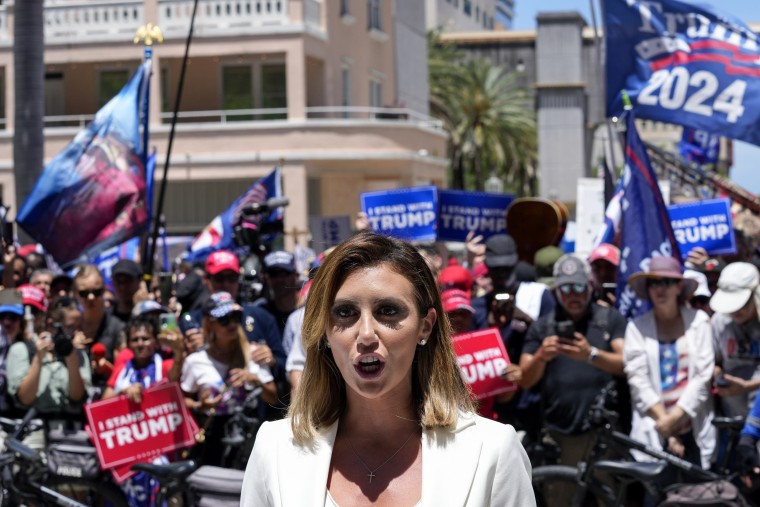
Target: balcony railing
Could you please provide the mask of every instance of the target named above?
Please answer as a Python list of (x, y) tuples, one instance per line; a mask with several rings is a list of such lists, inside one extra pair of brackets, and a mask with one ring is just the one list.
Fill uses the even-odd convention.
[[(415, 111), (405, 108), (387, 108), (352, 106), (321, 106), (306, 108), (307, 121), (343, 123), (350, 121), (377, 122), (401, 122), (438, 130), (442, 130), (442, 122)], [(287, 108), (270, 108), (262, 109), (191, 111), (179, 112), (178, 123), (205, 123), (222, 124), (240, 122), (257, 122), (264, 123), (275, 120), (287, 121)], [(82, 128), (93, 119), (95, 115), (63, 115), (61, 116), (45, 116), (44, 121), (46, 128), (59, 127), (77, 127)], [(173, 113), (165, 112), (160, 115), (161, 123), (169, 124)]]
[[(199, 4), (195, 24), (195, 29), (199, 36), (208, 35), (233, 35), (250, 33), (251, 29), (260, 29), (269, 27), (284, 26), (290, 24), (288, 8), (288, 0), (205, 0)], [(158, 7), (159, 11), (158, 24), (166, 36), (186, 35), (192, 13), (193, 0), (159, 0)]]
[[(44, 7), (45, 39), (46, 44), (59, 44), (105, 42), (122, 42), (131, 39), (138, 28), (148, 21), (155, 21), (167, 37), (186, 37), (189, 26), (194, 0), (158, 0), (158, 20), (146, 20), (145, 0), (81, 0), (77, 2), (51, 3), (46, 2)], [(244, 35), (267, 30), (278, 31), (280, 27), (299, 26), (302, 20), (290, 20), (288, 0), (204, 0), (199, 3), (195, 24), (196, 36), (227, 36)], [(321, 30), (321, 3), (316, 0), (306, 0), (303, 24)], [(6, 5), (0, 5), (0, 41), (10, 41), (12, 30), (8, 27)]]
[(54, 44), (59, 43), (73, 43), (113, 41), (122, 41), (131, 39), (137, 29), (144, 24), (144, 0), (120, 0), (114, 1), (103, 0), (78, 4), (73, 3), (59, 4), (45, 4), (44, 17), (45, 42)]

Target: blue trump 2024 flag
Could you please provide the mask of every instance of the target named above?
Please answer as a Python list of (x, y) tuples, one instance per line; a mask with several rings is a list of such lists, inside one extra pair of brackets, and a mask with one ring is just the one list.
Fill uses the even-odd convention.
[[(212, 220), (196, 238), (189, 245), (186, 259), (191, 262), (199, 261), (204, 259), (213, 252), (219, 250), (234, 250), (236, 247), (234, 235), (234, 226), (239, 222), (243, 208), (256, 204), (262, 204), (271, 198), (282, 197), (281, 171), (279, 167), (275, 167), (271, 173), (255, 182), (244, 194), (239, 197), (223, 212)], [(273, 223), (282, 219), (283, 213), (282, 208), (278, 208), (265, 215), (246, 218), (247, 226), (259, 229), (264, 223)]]
[(149, 95), (150, 60), (146, 60), (120, 92), (98, 111), (93, 121), (75, 136), (73, 141), (47, 164), (34, 188), (23, 204), (17, 216), (17, 223), (45, 248), (61, 266), (65, 267), (79, 260), (91, 257), (142, 232), (150, 219), (146, 197), (146, 167), (145, 150), (140, 133), (141, 118), (146, 118)]
[(712, 133), (760, 145), (760, 58), (757, 35), (740, 21), (707, 6), (676, 0), (660, 0), (656, 2), (640, 0), (606, 0), (606, 28), (607, 116), (620, 116), (624, 108), (623, 91), (629, 96), (638, 117), (689, 126)]
[(617, 305), (620, 312), (629, 319), (637, 316), (649, 309), (649, 303), (638, 299), (627, 284), (628, 278), (634, 273), (647, 270), (651, 259), (656, 256), (671, 256), (680, 260), (679, 247), (671, 227), (668, 211), (665, 205), (647, 154), (636, 129), (633, 114), (629, 111), (627, 123), (625, 166), (619, 188), (620, 249), (621, 253), (618, 277), (618, 290)]

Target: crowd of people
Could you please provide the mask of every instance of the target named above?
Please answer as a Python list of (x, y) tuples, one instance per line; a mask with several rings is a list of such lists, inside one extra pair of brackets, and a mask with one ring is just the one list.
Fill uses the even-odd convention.
[[(524, 442), (550, 441), (560, 448), (559, 462), (575, 466), (587, 453), (597, 438), (587, 419), (589, 408), (601, 391), (613, 381), (619, 387), (618, 424), (635, 439), (670, 452), (707, 469), (723, 446), (711, 422), (716, 415), (747, 417), (737, 460), (760, 473), (756, 447), (760, 436), (760, 334), (760, 277), (756, 250), (730, 258), (713, 258), (700, 248), (689, 253), (684, 269), (680, 259), (655, 256), (645, 270), (633, 275), (626, 283), (650, 309), (630, 322), (614, 308), (620, 252), (613, 244), (602, 244), (585, 257), (548, 246), (537, 251), (532, 263), (519, 259), (516, 242), (505, 233), (484, 240), (471, 234), (461, 255), (450, 254), (438, 245), (415, 245), (431, 271), (446, 319), (439, 319), (453, 335), (495, 326), (503, 338), (510, 364), (500, 374), (520, 389), (478, 401), (478, 415), (514, 426)], [(282, 419), (300, 389), (311, 388), (316, 380), (303, 372), (306, 364), (331, 343), (314, 344), (314, 308), (332, 312), (322, 293), (312, 307), (306, 305), (313, 279), (332, 254), (330, 249), (316, 256), (306, 270), (298, 271), (293, 253), (279, 249), (262, 256), (258, 275), (262, 291), (253, 295), (242, 287), (241, 260), (231, 251), (215, 251), (201, 265), (177, 265), (170, 294), (146, 283), (139, 263), (123, 259), (112, 267), (109, 286), (96, 265), (79, 265), (71, 276), (50, 271), (35, 250), (22, 257), (12, 246), (6, 251), (0, 296), (0, 414), (17, 417), (33, 405), (45, 418), (47, 428), (83, 428), (83, 403), (122, 394), (139, 403), (144, 388), (166, 380), (178, 383), (203, 435), (191, 452), (201, 463), (225, 466), (225, 425), (236, 409), (254, 400), (256, 417), (270, 421)], [(175, 314), (179, 329), (159, 325), (161, 314)], [(30, 435), (27, 443), (44, 449), (44, 435)], [(324, 421), (331, 424), (341, 412), (330, 412)], [(358, 432), (350, 437), (360, 444), (367, 438)]]

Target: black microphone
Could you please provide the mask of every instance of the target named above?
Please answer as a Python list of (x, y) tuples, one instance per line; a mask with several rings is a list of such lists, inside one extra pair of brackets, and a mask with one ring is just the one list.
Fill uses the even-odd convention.
[(273, 197), (264, 202), (252, 204), (241, 209), (241, 214), (245, 216), (252, 216), (267, 213), (279, 207), (284, 207), (289, 205), (289, 198), (285, 197)]

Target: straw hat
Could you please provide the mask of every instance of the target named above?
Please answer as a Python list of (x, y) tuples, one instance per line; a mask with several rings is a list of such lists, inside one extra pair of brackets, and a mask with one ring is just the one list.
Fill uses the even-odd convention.
[(647, 279), (676, 279), (682, 281), (682, 290), (681, 295), (684, 299), (688, 299), (697, 288), (698, 284), (696, 280), (685, 278), (682, 273), (680, 262), (675, 258), (671, 257), (659, 256), (651, 259), (649, 265), (648, 271), (635, 273), (629, 277), (628, 284), (633, 290), (638, 298), (646, 300), (650, 300), (647, 288)]

